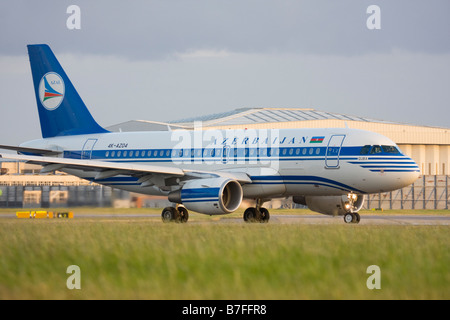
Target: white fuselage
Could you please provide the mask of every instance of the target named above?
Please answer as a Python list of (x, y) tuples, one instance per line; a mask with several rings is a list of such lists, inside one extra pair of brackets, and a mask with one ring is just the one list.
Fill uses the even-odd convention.
[[(21, 144), (26, 147), (51, 149), (64, 151), (60, 157), (79, 159), (93, 159), (105, 161), (148, 164), (203, 171), (238, 172), (247, 174), (253, 182), (243, 185), (244, 198), (270, 198), (297, 195), (341, 195), (350, 193), (367, 194), (390, 191), (404, 187), (414, 182), (420, 174), (419, 169), (412, 159), (398, 151), (394, 142), (379, 134), (367, 131), (345, 128), (324, 128), (326, 129), (228, 130), (184, 130), (153, 132), (128, 132), (65, 136), (36, 140)], [(169, 180), (166, 189), (142, 185), (138, 178), (118, 175), (95, 180), (98, 173), (64, 168), (66, 172), (100, 184), (145, 194), (165, 195), (172, 186)]]

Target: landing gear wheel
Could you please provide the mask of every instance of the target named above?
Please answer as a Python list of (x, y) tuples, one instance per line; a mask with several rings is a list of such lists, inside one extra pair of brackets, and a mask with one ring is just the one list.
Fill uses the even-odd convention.
[(264, 223), (268, 223), (269, 219), (270, 219), (270, 215), (268, 210), (267, 209), (262, 207), (263, 208), (260, 208), (261, 217), (261, 221), (260, 222)]
[(177, 209), (179, 213), (179, 220), (181, 223), (185, 223), (187, 222), (189, 218), (189, 214), (187, 209), (185, 207), (181, 206), (180, 205)]
[(252, 207), (249, 207), (244, 211), (243, 218), (245, 222), (255, 222), (256, 218), (256, 208)]
[(245, 222), (255, 222), (266, 223), (269, 221), (270, 217), (269, 211), (265, 208), (260, 208), (259, 212), (255, 207), (251, 207), (246, 209), (244, 213), (243, 218)]
[(171, 207), (166, 207), (162, 212), (161, 216), (164, 223), (171, 222), (176, 222), (185, 223), (187, 222), (189, 217), (188, 210), (181, 206), (177, 208)]
[(172, 207), (167, 207), (163, 209), (161, 216), (164, 223), (175, 221), (178, 215), (178, 212), (176, 208)]
[(356, 224), (360, 222), (360, 215), (357, 213), (348, 213), (344, 215), (344, 222), (347, 223), (352, 223)]

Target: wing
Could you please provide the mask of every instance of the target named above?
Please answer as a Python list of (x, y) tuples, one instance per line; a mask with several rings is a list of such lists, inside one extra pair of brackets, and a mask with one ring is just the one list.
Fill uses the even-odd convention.
[(179, 184), (181, 181), (214, 177), (227, 177), (237, 181), (242, 184), (247, 183), (251, 183), (251, 180), (247, 174), (242, 172), (218, 172), (208, 171), (190, 170), (172, 166), (162, 166), (147, 164), (140, 164), (84, 159), (77, 159), (53, 157), (6, 154), (0, 154), (0, 158), (22, 161), (43, 166), (41, 173), (48, 173), (56, 170), (75, 169), (95, 173), (95, 180), (100, 180), (120, 175), (125, 175), (138, 177), (142, 187), (156, 185), (163, 187), (162, 181), (168, 180), (171, 185)]
[(52, 150), (48, 149), (44, 149), (32, 148), (15, 146), (5, 145), (0, 145), (0, 149), (3, 149), (16, 151), (19, 153), (28, 153), (40, 155), (44, 155), (48, 156), (57, 155), (62, 153), (62, 151)]

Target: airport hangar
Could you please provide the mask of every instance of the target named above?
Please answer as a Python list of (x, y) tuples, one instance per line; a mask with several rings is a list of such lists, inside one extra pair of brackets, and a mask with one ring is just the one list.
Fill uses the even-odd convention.
[[(251, 129), (314, 128), (349, 127), (377, 132), (388, 137), (396, 143), (404, 153), (412, 158), (419, 165), (422, 175), (413, 185), (393, 192), (370, 195), (363, 206), (367, 209), (448, 209), (450, 205), (449, 191), (450, 177), (450, 128), (444, 128), (397, 123), (384, 120), (374, 120), (361, 117), (301, 108), (242, 108), (227, 112), (168, 122), (169, 123), (141, 120), (133, 120), (107, 127), (111, 131), (161, 131), (181, 129), (193, 129), (195, 121), (201, 121), (203, 129)], [(2, 166), (3, 173), (10, 172), (0, 176), (0, 188), (5, 189), (0, 197), (0, 206), (9, 206), (9, 202), (18, 205), (26, 200), (27, 196), (34, 198), (37, 203), (48, 204), (52, 198), (61, 200), (54, 205), (76, 205), (87, 197), (86, 190), (94, 188), (91, 183), (78, 178), (59, 173), (55, 175), (38, 175), (40, 168), (25, 164), (4, 164)], [(113, 203), (108, 200), (118, 198), (106, 187), (96, 186), (97, 190), (92, 192), (90, 205), (109, 205)], [(273, 200), (271, 207), (294, 207), (291, 199)], [(165, 206), (164, 200), (159, 199), (146, 202), (153, 206)], [(103, 199), (101, 203), (95, 203), (96, 199)], [(18, 189), (11, 191), (4, 188), (14, 188)], [(121, 194), (119, 198), (124, 199), (125, 195)], [(69, 198), (78, 198), (78, 202)], [(7, 193), (11, 201), (6, 198)]]
[(195, 121), (201, 121), (202, 129), (271, 129), (294, 128), (319, 128), (346, 127), (376, 132), (388, 137), (396, 143), (405, 154), (409, 156), (419, 165), (422, 175), (412, 186), (389, 193), (372, 195), (366, 199), (365, 208), (402, 209), (448, 209), (450, 205), (449, 201), (450, 167), (450, 128), (445, 128), (398, 123), (384, 120), (376, 120), (355, 116), (321, 111), (309, 108), (242, 108), (227, 112), (197, 117), (164, 123), (151, 121), (137, 120), (129, 121), (109, 127), (113, 131), (132, 131), (192, 129)]

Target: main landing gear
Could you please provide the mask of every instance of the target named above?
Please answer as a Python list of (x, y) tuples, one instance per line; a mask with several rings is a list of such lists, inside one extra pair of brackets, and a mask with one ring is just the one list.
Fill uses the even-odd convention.
[(189, 218), (189, 214), (187, 209), (183, 206), (177, 206), (176, 208), (174, 207), (168, 207), (164, 208), (161, 215), (163, 223), (164, 222), (174, 222), (185, 223), (187, 222)]
[(256, 202), (256, 207), (251, 207), (246, 209), (244, 212), (243, 218), (245, 222), (253, 222), (266, 223), (269, 221), (270, 217), (269, 211), (265, 208), (261, 206), (263, 202), (262, 199), (257, 199)]
[[(269, 211), (265, 208), (261, 206), (264, 200), (260, 199), (257, 199), (255, 207), (251, 207), (246, 209), (243, 216), (244, 221), (249, 223), (253, 222), (266, 223), (269, 221), (270, 217)], [(179, 205), (176, 207), (167, 207), (163, 209), (161, 216), (163, 222), (171, 222), (186, 223), (189, 218), (189, 214), (187, 209), (183, 205)]]

